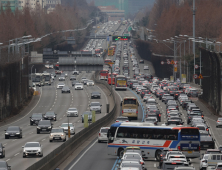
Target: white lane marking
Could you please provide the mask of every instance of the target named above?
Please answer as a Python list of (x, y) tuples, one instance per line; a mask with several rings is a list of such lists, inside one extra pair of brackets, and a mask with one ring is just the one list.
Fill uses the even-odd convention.
[(7, 162), (11, 159), (7, 159), (6, 162)]
[[(30, 112), (29, 112), (21, 118), (11, 123), (7, 124), (3, 126), (1, 127), (3, 127), (14, 124), (15, 123), (26, 117), (28, 115), (36, 108), (40, 101), (42, 96), (42, 88), (39, 89), (41, 89), (40, 96), (39, 100), (38, 101), (34, 107), (32, 108)], [(9, 158), (9, 160), (10, 160), (10, 159)]]
[(98, 86), (97, 86), (102, 92), (104, 95), (106, 99), (106, 104), (108, 104), (108, 101), (107, 97), (102, 89)]
[(11, 141), (13, 142), (17, 140), (18, 139), (14, 139), (14, 140)]
[(77, 121), (80, 122), (80, 121), (81, 120)]
[(122, 102), (122, 97), (120, 95), (116, 90), (115, 92), (117, 93), (121, 100)]
[(154, 167), (156, 167), (156, 163), (155, 162)]
[(21, 153), (17, 153), (13, 156), (16, 156), (20, 154)]
[(90, 149), (91, 149), (92, 146), (96, 144), (94, 143), (97, 143), (97, 140), (95, 140), (95, 141), (82, 155), (75, 161), (77, 162), (74, 162), (70, 168), (67, 170), (71, 170), (79, 161), (88, 151)]
[(42, 139), (43, 142), (45, 139)]
[(61, 120), (63, 118), (58, 119)]
[(2, 145), (4, 146), (8, 144), (6, 143), (4, 144)]

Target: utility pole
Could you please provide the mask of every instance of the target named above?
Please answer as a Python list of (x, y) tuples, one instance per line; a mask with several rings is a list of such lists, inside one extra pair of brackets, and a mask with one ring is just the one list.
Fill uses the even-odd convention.
[[(176, 61), (176, 41), (174, 39), (174, 61)], [(174, 71), (174, 64), (173, 67), (173, 71), (174, 81), (176, 81), (176, 73)]]
[[(193, 65), (194, 71), (194, 75), (195, 73), (195, 11), (196, 13), (195, 4), (195, 0), (193, 0), (193, 39), (194, 37), (193, 44), (193, 48), (194, 62), (194, 67)], [(193, 81), (195, 84), (195, 80), (193, 77)]]

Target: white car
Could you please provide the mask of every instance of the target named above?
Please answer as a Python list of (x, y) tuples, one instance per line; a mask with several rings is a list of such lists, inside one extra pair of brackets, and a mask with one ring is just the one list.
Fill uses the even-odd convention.
[(82, 77), (81, 82), (81, 83), (85, 82), (83, 81), (87, 79), (84, 77)]
[(108, 140), (107, 135), (107, 133), (110, 128), (111, 127), (101, 127), (101, 128), (98, 134), (98, 143), (100, 143), (102, 141), (107, 141)]
[(88, 80), (87, 82), (87, 86), (94, 86), (94, 82), (92, 80)]
[(60, 76), (59, 79), (59, 81), (65, 81), (65, 77), (64, 76)]
[(83, 90), (83, 84), (81, 83), (76, 83), (75, 86), (75, 90)]
[(38, 142), (28, 142), (24, 145), (26, 146), (22, 146), (23, 150), (23, 158), (27, 157), (28, 156), (37, 156), (41, 157), (43, 156), (42, 145)]
[(79, 116), (77, 108), (69, 108), (67, 111), (67, 117), (73, 116), (77, 116), (78, 117)]
[(210, 154), (204, 154), (202, 159), (200, 159), (200, 169), (206, 169), (208, 165), (208, 163), (206, 163), (208, 159), (208, 155)]
[(59, 127), (62, 128), (63, 128), (65, 133), (68, 134), (68, 124), (70, 128), (70, 134), (74, 135), (75, 133), (75, 128), (73, 124), (71, 123), (67, 124), (69, 123), (61, 123), (63, 124)]
[(49, 136), (49, 142), (52, 142), (54, 140), (62, 140), (64, 143), (66, 140), (66, 133), (65, 133), (63, 128), (53, 128), (52, 127), (51, 132)]
[(144, 66), (144, 70), (149, 70), (149, 67), (148, 66)]
[(61, 89), (66, 85), (64, 83), (60, 82), (57, 84), (57, 89)]

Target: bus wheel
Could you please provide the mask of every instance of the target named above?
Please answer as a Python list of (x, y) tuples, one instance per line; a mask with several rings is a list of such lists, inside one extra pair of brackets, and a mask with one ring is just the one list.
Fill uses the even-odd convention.
[(157, 161), (160, 161), (161, 157), (162, 156), (160, 156), (162, 151), (160, 150), (156, 150), (155, 157)]
[(118, 151), (118, 155), (121, 159), (122, 158), (124, 153), (124, 149), (122, 148), (121, 147)]

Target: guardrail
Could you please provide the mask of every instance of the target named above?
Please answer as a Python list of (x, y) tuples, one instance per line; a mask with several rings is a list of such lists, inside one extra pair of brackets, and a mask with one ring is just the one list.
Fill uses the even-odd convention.
[(116, 97), (115, 93), (107, 83), (103, 81), (99, 80), (94, 80), (96, 84), (103, 84), (110, 92), (113, 98), (114, 104), (114, 106), (111, 112), (94, 123), (90, 124), (89, 127), (82, 130), (76, 134), (57, 148), (47, 155), (37, 162), (32, 165), (28, 168), (25, 170), (53, 170), (66, 159), (70, 156), (72, 152), (76, 149), (84, 142), (88, 139), (90, 135), (97, 132), (101, 127), (106, 125), (112, 122), (114, 119), (116, 115), (117, 111), (117, 104)]

